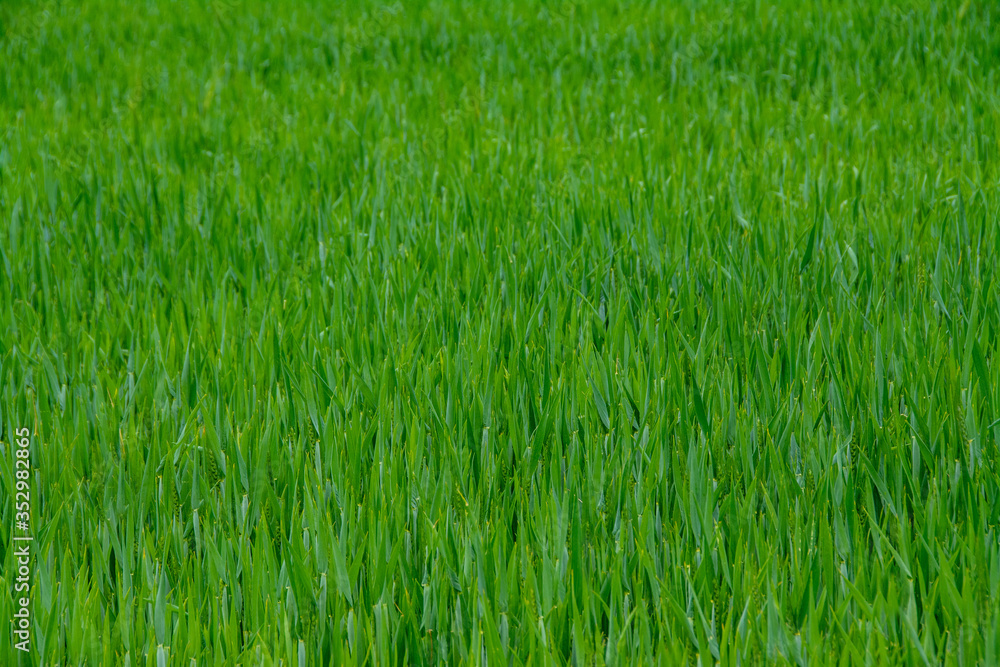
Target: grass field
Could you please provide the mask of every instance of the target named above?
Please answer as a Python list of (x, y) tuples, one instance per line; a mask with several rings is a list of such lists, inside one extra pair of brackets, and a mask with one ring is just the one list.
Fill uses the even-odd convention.
[[(0, 656), (2, 665), (188, 665), (591, 664), (997, 665), (1000, 661), (1000, 9), (994, 2), (614, 2), (262, 4), (250, 0), (4, 3), (0, 7)], [(27, 511), (16, 496), (20, 429), (30, 430)], [(25, 594), (30, 598), (30, 652), (7, 630)], [(20, 534), (30, 534), (30, 591), (16, 594)]]

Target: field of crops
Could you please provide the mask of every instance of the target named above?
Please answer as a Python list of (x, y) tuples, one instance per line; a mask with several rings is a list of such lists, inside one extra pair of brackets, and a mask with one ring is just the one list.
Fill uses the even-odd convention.
[(169, 0), (70, 2), (0, 3), (0, 665), (15, 665), (737, 665), (996, 665), (1000, 659), (1000, 9), (994, 2), (718, 1), (303, 3)]

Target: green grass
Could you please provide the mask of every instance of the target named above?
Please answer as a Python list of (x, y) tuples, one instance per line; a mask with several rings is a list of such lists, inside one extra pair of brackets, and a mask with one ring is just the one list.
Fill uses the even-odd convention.
[[(994, 2), (564, 2), (293, 5), (177, 0), (24, 3), (0, 4), (0, 625), (2, 664), (88, 665), (593, 664), (996, 664), (1000, 659), (1000, 228), (1000, 12)], [(16, 653), (6, 626), (13, 613), (13, 431), (32, 428), (33, 655)]]

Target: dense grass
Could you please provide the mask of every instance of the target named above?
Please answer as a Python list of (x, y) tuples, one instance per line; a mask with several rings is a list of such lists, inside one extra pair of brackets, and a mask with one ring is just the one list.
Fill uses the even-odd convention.
[(996, 664), (1000, 659), (1000, 422), (1000, 187), (1000, 12), (994, 2), (834, 3), (429, 3), (339, 6), (108, 0), (89, 4), (4, 2), (0, 9), (0, 509), (0, 625), (12, 616), (13, 429), (32, 428), (34, 656), (26, 660), (0, 632), (2, 664), (88, 665), (565, 664)]

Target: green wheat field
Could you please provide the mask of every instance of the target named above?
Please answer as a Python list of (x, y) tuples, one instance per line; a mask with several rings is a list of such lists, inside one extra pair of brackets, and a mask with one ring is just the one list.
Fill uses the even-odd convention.
[(330, 665), (998, 665), (1000, 649), (1000, 6), (991, 1), (711, 0), (577, 2), (430, 0), (392, 4), (166, 0), (71, 2), (2, 0), (0, 17), (0, 664), (61, 666)]

